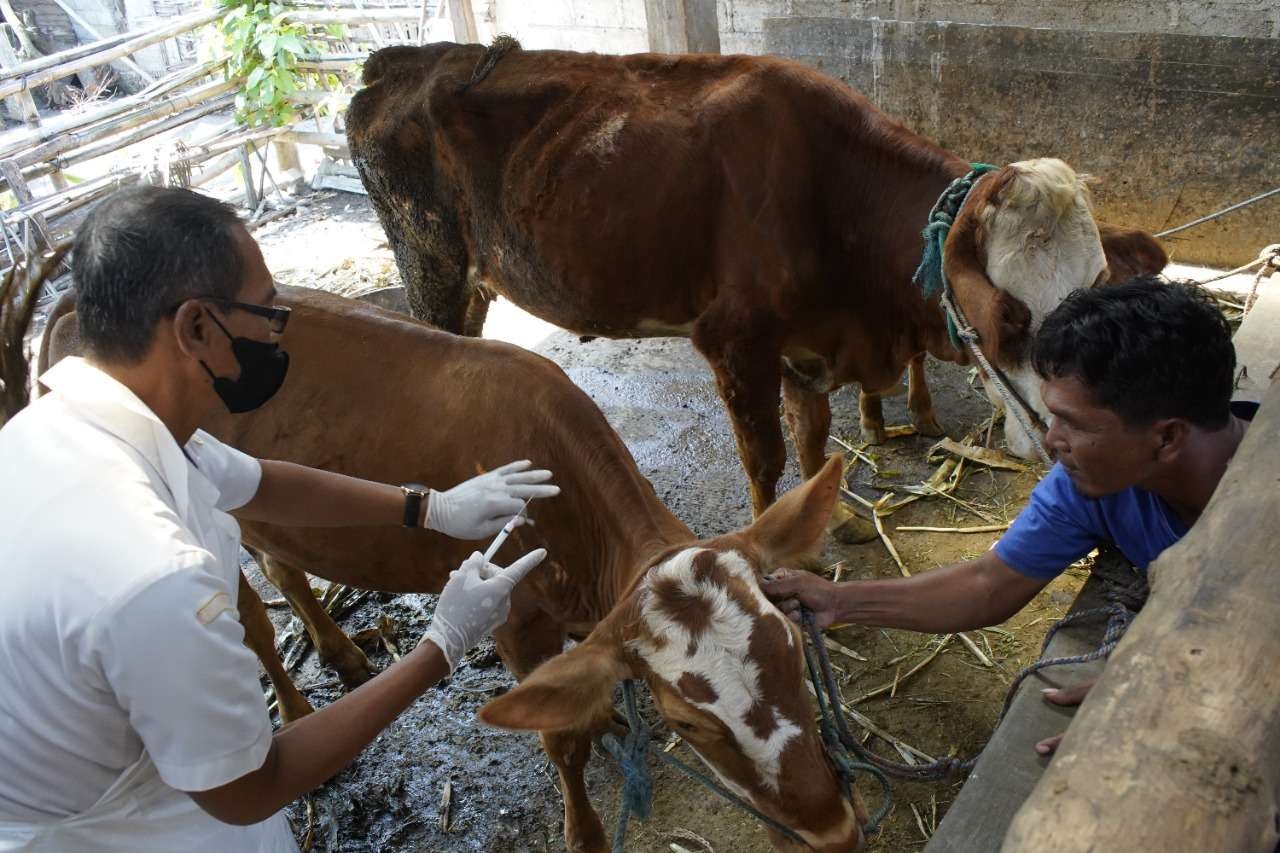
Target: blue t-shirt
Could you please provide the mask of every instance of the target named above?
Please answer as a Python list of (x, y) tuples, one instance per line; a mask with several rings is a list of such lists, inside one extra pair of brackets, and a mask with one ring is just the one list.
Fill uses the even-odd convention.
[[(1029, 502), (995, 546), (996, 553), (1007, 565), (1024, 575), (1049, 580), (1102, 544), (1111, 543), (1143, 573), (1160, 553), (1181, 539), (1188, 529), (1170, 506), (1156, 494), (1135, 487), (1099, 498), (1089, 498), (1080, 493), (1061, 464), (1057, 464), (1032, 492)], [(1232, 412), (1237, 416), (1250, 421), (1258, 406), (1254, 403), (1232, 403)]]

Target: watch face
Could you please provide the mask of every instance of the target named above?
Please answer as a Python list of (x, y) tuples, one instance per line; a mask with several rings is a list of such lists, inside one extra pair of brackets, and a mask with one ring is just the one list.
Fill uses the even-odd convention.
[(407, 493), (417, 494), (421, 496), (425, 496), (429, 490), (425, 485), (417, 483), (406, 483), (400, 487)]

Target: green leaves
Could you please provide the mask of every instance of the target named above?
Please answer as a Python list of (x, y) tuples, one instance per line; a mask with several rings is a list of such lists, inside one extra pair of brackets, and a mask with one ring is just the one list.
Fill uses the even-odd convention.
[[(318, 80), (318, 75), (300, 71), (297, 66), (300, 58), (320, 51), (320, 44), (310, 41), (304, 26), (285, 22), (289, 11), (283, 4), (266, 0), (217, 0), (224, 13), (219, 25), (222, 37), (221, 52), (227, 59), (228, 79), (243, 79), (243, 88), (236, 98), (236, 119), (249, 126), (267, 124), (279, 127), (295, 118), (295, 110), (288, 97), (306, 87), (309, 77)], [(345, 35), (345, 28), (331, 26), (326, 29), (328, 36), (339, 38)]]

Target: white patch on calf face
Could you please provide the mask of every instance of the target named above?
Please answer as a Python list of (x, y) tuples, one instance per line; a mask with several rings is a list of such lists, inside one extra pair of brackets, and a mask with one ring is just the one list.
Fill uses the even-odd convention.
[[(1030, 334), (1035, 334), (1047, 315), (1073, 291), (1093, 286), (1107, 265), (1085, 182), (1061, 160), (1046, 158), (1011, 164), (1020, 174), (1001, 191), (1000, 205), (988, 208), (982, 215), (985, 234), (986, 273), (995, 286), (1022, 301), (1031, 312)], [(1017, 366), (1002, 366), (1011, 383), (1047, 424), (1050, 416), (1040, 394), (1040, 380), (1028, 362)], [(1036, 458), (1033, 444), (1014, 417), (1006, 416), (1005, 437), (1011, 451), (1024, 458)], [(994, 405), (1004, 409), (1003, 401), (987, 382), (987, 392)]]
[[(765, 786), (777, 793), (781, 757), (788, 743), (802, 731), (797, 724), (783, 716), (777, 707), (771, 709), (775, 726), (766, 738), (759, 737), (747, 720), (749, 713), (764, 699), (759, 666), (750, 656), (750, 638), (758, 619), (777, 619), (783, 624), (790, 647), (794, 642), (790, 627), (758, 588), (751, 564), (735, 551), (715, 553), (717, 565), (730, 575), (747, 581), (743, 586), (760, 605), (759, 615), (748, 612), (717, 582), (695, 578), (693, 561), (707, 549), (690, 548), (650, 570), (641, 587), (641, 617), (647, 629), (635, 642), (634, 648), (658, 677), (675, 686), (686, 673), (702, 678), (715, 692), (715, 700), (703, 702), (684, 697), (690, 704), (715, 716), (730, 730)], [(660, 605), (653, 593), (656, 583), (675, 583), (682, 594), (705, 602), (709, 616), (704, 629), (694, 632)], [(739, 787), (718, 772), (723, 781), (735, 788)]]

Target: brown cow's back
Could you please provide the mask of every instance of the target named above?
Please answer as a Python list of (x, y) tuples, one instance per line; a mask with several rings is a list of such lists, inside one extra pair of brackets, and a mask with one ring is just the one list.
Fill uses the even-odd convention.
[[(549, 548), (548, 565), (531, 575), (531, 583), (567, 623), (589, 625), (606, 613), (649, 556), (694, 537), (662, 504), (597, 406), (550, 361), (512, 345), (451, 335), (392, 312), (314, 290), (282, 287), (279, 303), (294, 309), (282, 346), (292, 359), (285, 385), (263, 408), (244, 415), (219, 414), (204, 425), (213, 435), (256, 457), (289, 461), (386, 483), (419, 482), (442, 489), (514, 459), (526, 458), (553, 471), (563, 494), (530, 506), (535, 527), (518, 530), (499, 554), (499, 563), (540, 545)], [(360, 587), (397, 592), (434, 592), (469, 553), (485, 545), (458, 541), (431, 531), (396, 528), (286, 528), (246, 521), (242, 525), (244, 541), (283, 562), (324, 578)], [(57, 341), (74, 340), (72, 324), (61, 323), (51, 352), (42, 353), (42, 368), (68, 353)]]
[[(373, 57), (349, 113), (349, 137), (357, 164), (392, 244), (416, 314), (460, 332), (458, 292), (478, 282), (538, 315), (577, 332), (615, 336), (685, 333), (726, 287), (741, 304), (765, 305), (785, 323), (796, 346), (827, 350), (830, 342), (810, 338), (816, 326), (854, 326), (885, 365), (847, 365), (855, 373), (901, 371), (902, 350), (924, 350), (922, 330), (941, 331), (941, 321), (909, 282), (920, 248), (919, 230), (937, 193), (966, 168), (963, 161), (907, 130), (855, 92), (798, 64), (769, 57), (632, 55), (622, 57), (554, 51), (515, 51), (505, 54), (482, 81), (469, 82), (486, 53), (480, 46), (435, 45), (382, 51)], [(894, 193), (867, 190), (890, 183)]]

